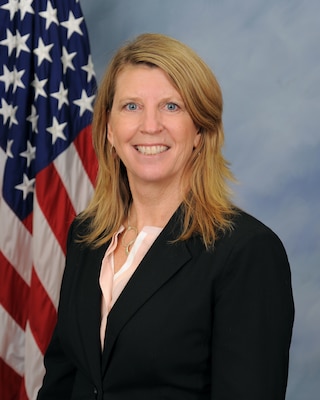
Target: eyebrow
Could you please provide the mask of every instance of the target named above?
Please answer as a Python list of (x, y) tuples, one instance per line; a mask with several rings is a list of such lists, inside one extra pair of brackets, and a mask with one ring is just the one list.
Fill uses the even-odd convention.
[[(171, 95), (173, 96), (166, 96), (162, 98), (160, 98), (160, 102), (176, 102), (185, 104), (181, 96)], [(143, 100), (141, 96), (132, 96), (128, 95), (128, 96), (119, 97), (118, 100), (118, 102), (137, 101)]]

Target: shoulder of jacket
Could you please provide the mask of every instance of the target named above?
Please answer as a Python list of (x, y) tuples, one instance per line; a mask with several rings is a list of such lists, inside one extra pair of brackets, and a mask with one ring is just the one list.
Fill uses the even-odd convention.
[(253, 243), (257, 241), (264, 241), (267, 243), (271, 242), (276, 243), (281, 246), (283, 246), (281, 240), (273, 230), (255, 217), (242, 210), (238, 210), (238, 213), (234, 216), (233, 221), (233, 229), (227, 233), (221, 238), (221, 242), (233, 246), (237, 244), (239, 245), (249, 243)]

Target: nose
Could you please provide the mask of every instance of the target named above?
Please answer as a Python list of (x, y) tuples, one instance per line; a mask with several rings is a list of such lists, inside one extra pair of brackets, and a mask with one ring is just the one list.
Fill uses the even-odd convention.
[(142, 114), (141, 121), (141, 132), (147, 134), (155, 134), (161, 132), (163, 129), (163, 124), (161, 116), (161, 112), (159, 109), (152, 107), (145, 107)]

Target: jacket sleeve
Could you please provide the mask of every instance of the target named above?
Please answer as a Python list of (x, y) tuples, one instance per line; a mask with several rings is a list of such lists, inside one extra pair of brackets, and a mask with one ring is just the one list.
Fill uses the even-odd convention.
[(281, 242), (275, 234), (266, 228), (258, 232), (252, 232), (239, 238), (229, 253), (223, 272), (216, 287), (212, 347), (212, 400), (284, 400), (287, 382), (289, 353), (294, 315), (294, 308), (292, 295), (290, 269), (286, 254)]
[[(59, 310), (58, 312), (58, 320), (44, 358), (45, 371), (46, 370), (42, 385), (38, 394), (37, 400), (66, 400), (71, 398), (72, 389), (76, 371), (74, 365), (69, 360), (67, 356), (64, 352), (61, 346), (58, 333), (59, 329)], [(73, 223), (68, 233), (67, 252), (67, 259), (71, 244), (73, 240), (73, 228), (74, 224)], [(62, 282), (62, 287), (65, 280), (65, 276), (68, 272), (66, 266)], [(61, 305), (61, 301), (60, 300), (59, 309)]]

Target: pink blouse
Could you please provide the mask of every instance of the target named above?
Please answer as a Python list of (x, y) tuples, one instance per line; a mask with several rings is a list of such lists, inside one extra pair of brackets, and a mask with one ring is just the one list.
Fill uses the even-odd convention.
[(100, 337), (101, 341), (101, 347), (103, 348), (107, 319), (110, 310), (120, 295), (122, 291), (139, 264), (162, 230), (162, 228), (150, 226), (145, 226), (139, 233), (131, 249), (126, 261), (117, 273), (114, 273), (114, 252), (118, 243), (118, 236), (126, 229), (122, 225), (119, 230), (114, 235), (102, 261), (102, 265), (100, 273), (99, 282), (102, 292), (101, 317)]

